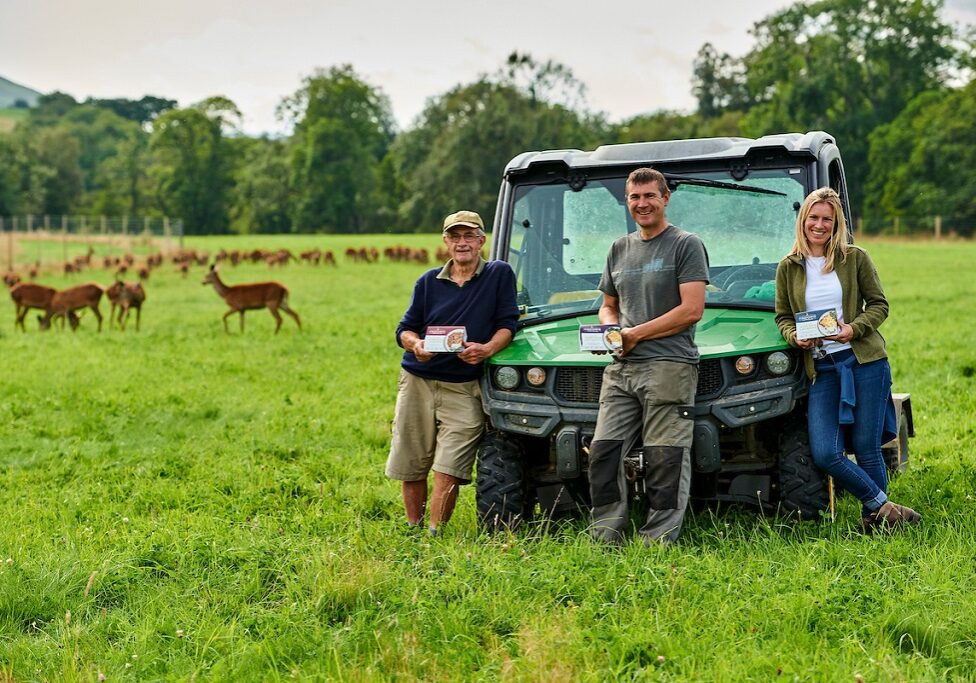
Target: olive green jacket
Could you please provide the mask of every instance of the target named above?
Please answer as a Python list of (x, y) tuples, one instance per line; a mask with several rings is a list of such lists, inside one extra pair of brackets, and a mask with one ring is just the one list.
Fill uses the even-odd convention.
[[(855, 245), (849, 245), (846, 261), (842, 261), (840, 252), (835, 256), (834, 265), (842, 290), (843, 320), (853, 328), (853, 337), (850, 344), (859, 364), (886, 358), (885, 341), (877, 329), (888, 316), (889, 307), (874, 265), (866, 251)], [(784, 339), (791, 345), (797, 347), (794, 313), (805, 311), (806, 271), (802, 255), (792, 254), (783, 258), (778, 265), (776, 276), (776, 293), (775, 302), (776, 322)], [(807, 350), (804, 354), (804, 363), (808, 377), (812, 380), (816, 375), (811, 353)]]

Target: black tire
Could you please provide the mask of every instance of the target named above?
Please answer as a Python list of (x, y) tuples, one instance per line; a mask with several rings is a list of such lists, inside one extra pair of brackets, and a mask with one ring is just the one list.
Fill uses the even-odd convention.
[(531, 515), (531, 498), (528, 493), (522, 450), (517, 442), (497, 432), (489, 432), (483, 438), (479, 447), (476, 474), (476, 506), (480, 527), (489, 532), (504, 530), (514, 530)]
[(787, 425), (780, 439), (779, 472), (780, 510), (806, 520), (817, 520), (829, 506), (829, 498), (826, 473), (816, 467), (811, 456), (807, 428), (804, 423), (796, 422)]
[(898, 423), (897, 446), (893, 448), (882, 448), (882, 454), (887, 468), (890, 475), (894, 475), (906, 469), (908, 464), (909, 452), (909, 437), (908, 418), (905, 410), (902, 408), (898, 417)]

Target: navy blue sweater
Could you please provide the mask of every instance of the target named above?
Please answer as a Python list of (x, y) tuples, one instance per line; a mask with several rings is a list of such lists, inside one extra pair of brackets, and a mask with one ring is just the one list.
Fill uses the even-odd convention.
[[(396, 339), (399, 346), (401, 333), (409, 329), (424, 338), (428, 326), (462, 325), (466, 327), (468, 342), (487, 343), (499, 329), (508, 329), (514, 334), (518, 317), (515, 276), (510, 266), (502, 261), (485, 262), (481, 272), (461, 286), (448, 279), (437, 279), (441, 266), (427, 271), (416, 282), (411, 302), (396, 331)], [(423, 378), (452, 382), (463, 382), (480, 378), (483, 370), (482, 365), (471, 365), (462, 361), (453, 353), (439, 353), (427, 363), (420, 363), (410, 351), (405, 351), (401, 366), (410, 373)]]

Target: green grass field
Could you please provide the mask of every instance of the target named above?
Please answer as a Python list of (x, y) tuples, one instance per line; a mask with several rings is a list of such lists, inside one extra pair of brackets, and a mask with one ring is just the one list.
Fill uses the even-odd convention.
[[(96, 330), (89, 312), (77, 332), (39, 332), (32, 314), (26, 334), (13, 330), (11, 306), (0, 339), (0, 681), (300, 680), (725, 681), (976, 681), (976, 425), (976, 354), (970, 337), (976, 328), (970, 276), (976, 243), (869, 243), (891, 302), (892, 316), (882, 329), (888, 341), (897, 390), (913, 395), (916, 431), (909, 470), (892, 483), (892, 497), (923, 512), (923, 526), (889, 538), (856, 534), (858, 506), (843, 496), (834, 523), (791, 523), (743, 508), (693, 512), (676, 547), (607, 549), (586, 539), (583, 521), (492, 537), (478, 535), (472, 487), (463, 489), (455, 517), (438, 539), (404, 532), (398, 485), (383, 476), (400, 354), (392, 335), (423, 265), (351, 264), (340, 257), (337, 269), (297, 265), (270, 272), (266, 266), (223, 267), (228, 283), (274, 278), (286, 283), (305, 329), (286, 319), (277, 337), (267, 311), (248, 312), (246, 334), (222, 332), (224, 305), (196, 267), (185, 280), (168, 265), (148, 281), (141, 331)], [(212, 238), (187, 241), (190, 247), (332, 247), (399, 243), (436, 248), (435, 236)], [(95, 271), (74, 278), (110, 283), (110, 275)]]

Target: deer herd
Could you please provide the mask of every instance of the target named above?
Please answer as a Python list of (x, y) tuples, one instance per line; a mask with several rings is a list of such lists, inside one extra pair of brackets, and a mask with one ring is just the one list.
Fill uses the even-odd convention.
[[(145, 266), (137, 266), (131, 253), (120, 257), (104, 257), (102, 266), (115, 269), (114, 280), (108, 287), (92, 282), (60, 290), (30, 281), (25, 282), (14, 272), (5, 273), (3, 280), (15, 305), (15, 327), (26, 332), (25, 320), (31, 308), (39, 311), (37, 318), (41, 330), (49, 330), (56, 321), (61, 328), (77, 329), (86, 310), (90, 309), (97, 322), (98, 332), (102, 331), (103, 317), (99, 306), (103, 296), (108, 299), (110, 306), (108, 325), (125, 331), (130, 312), (135, 311), (135, 330), (140, 329), (142, 304), (147, 300), (144, 284), (153, 269), (163, 265), (163, 256), (157, 252), (146, 257)], [(333, 251), (315, 249), (301, 253), (298, 259), (288, 249), (239, 251), (228, 251), (221, 249), (215, 256), (203, 280), (202, 285), (211, 285), (229, 307), (222, 319), (225, 331), (229, 333), (228, 318), (236, 312), (239, 316), (240, 332), (244, 331), (244, 311), (267, 308), (275, 321), (275, 335), (280, 330), (283, 321), (281, 311), (291, 317), (301, 330), (301, 321), (297, 312), (289, 306), (289, 289), (279, 282), (271, 281), (231, 285), (225, 284), (218, 273), (218, 263), (227, 262), (232, 264), (265, 262), (270, 266), (283, 266), (293, 260), (316, 265), (337, 265)], [(382, 256), (391, 261), (405, 261), (424, 264), (429, 262), (428, 250), (396, 246), (383, 249)], [(205, 265), (211, 261), (207, 253), (181, 249), (170, 257), (180, 274), (186, 277), (192, 265)], [(349, 261), (371, 264), (379, 260), (380, 254), (376, 248), (347, 248), (344, 254)], [(90, 247), (86, 254), (65, 262), (62, 271), (67, 275), (77, 273), (93, 265), (93, 251)], [(38, 275), (39, 264), (28, 269), (27, 274), (32, 281)], [(140, 280), (127, 282), (123, 278), (131, 270)], [(439, 250), (435, 257), (442, 262), (447, 256)]]

